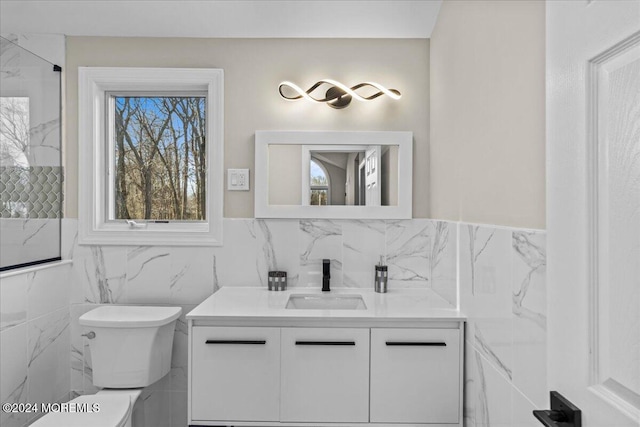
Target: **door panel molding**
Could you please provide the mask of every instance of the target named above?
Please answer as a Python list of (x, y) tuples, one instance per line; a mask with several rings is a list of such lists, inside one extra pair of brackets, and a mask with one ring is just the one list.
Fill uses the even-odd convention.
[(611, 362), (609, 356), (600, 350), (609, 345), (606, 327), (609, 317), (605, 304), (608, 300), (609, 291), (608, 274), (608, 229), (606, 225), (609, 219), (607, 210), (609, 195), (608, 186), (607, 129), (604, 124), (607, 119), (608, 107), (607, 91), (608, 87), (608, 72), (621, 68), (635, 59), (624, 62), (626, 56), (640, 59), (640, 30), (587, 61), (586, 88), (586, 160), (587, 164), (588, 248), (588, 271), (589, 303), (588, 318), (590, 355), (589, 360), (589, 377), (590, 390), (596, 395), (633, 419), (640, 419), (640, 394), (608, 376)]

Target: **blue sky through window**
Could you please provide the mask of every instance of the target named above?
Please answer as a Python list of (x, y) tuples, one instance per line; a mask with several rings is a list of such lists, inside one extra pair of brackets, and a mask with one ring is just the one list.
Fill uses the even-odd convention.
[(314, 160), (311, 160), (310, 165), (310, 177), (312, 185), (324, 185), (328, 184), (328, 180), (324, 171)]

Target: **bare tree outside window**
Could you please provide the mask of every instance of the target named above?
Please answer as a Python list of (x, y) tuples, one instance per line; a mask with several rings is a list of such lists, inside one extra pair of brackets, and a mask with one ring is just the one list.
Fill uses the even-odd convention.
[(113, 163), (115, 170), (114, 192), (115, 206), (114, 219), (175, 220), (202, 221), (206, 219), (206, 111), (206, 96), (167, 97), (163, 96), (114, 96), (114, 142), (115, 155)]
[(28, 204), (24, 198), (29, 191), (30, 162), (28, 158), (30, 139), (30, 128), (29, 97), (7, 97), (1, 96), (0, 101), (0, 175), (2, 175), (2, 181), (0, 185), (0, 217), (5, 218), (27, 218), (29, 214)]
[(29, 98), (25, 97), (3, 97), (0, 97), (0, 165), (9, 167), (14, 166), (28, 167), (29, 165), (27, 158), (30, 140), (30, 129)]
[(310, 162), (310, 205), (325, 206), (329, 204), (328, 200), (329, 192), (329, 181), (325, 171), (316, 161), (312, 160)]

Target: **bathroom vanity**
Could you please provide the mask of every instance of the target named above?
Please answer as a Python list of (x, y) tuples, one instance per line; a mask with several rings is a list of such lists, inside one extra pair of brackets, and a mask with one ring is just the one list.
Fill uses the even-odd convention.
[(301, 288), (280, 292), (270, 292), (263, 288), (235, 288), (225, 287), (207, 299), (187, 315), (189, 326), (189, 424), (193, 426), (225, 425), (246, 426), (296, 426), (415, 425), (436, 427), (462, 426), (464, 316), (429, 289), (403, 289), (381, 294), (368, 290), (343, 288), (323, 293), (318, 289)]

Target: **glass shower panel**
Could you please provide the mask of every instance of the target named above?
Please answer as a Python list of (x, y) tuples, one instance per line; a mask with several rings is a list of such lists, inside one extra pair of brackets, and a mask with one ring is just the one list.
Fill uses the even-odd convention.
[(60, 68), (0, 36), (0, 271), (61, 259), (60, 258), (61, 221), (62, 213), (62, 169), (61, 165), (60, 102)]

